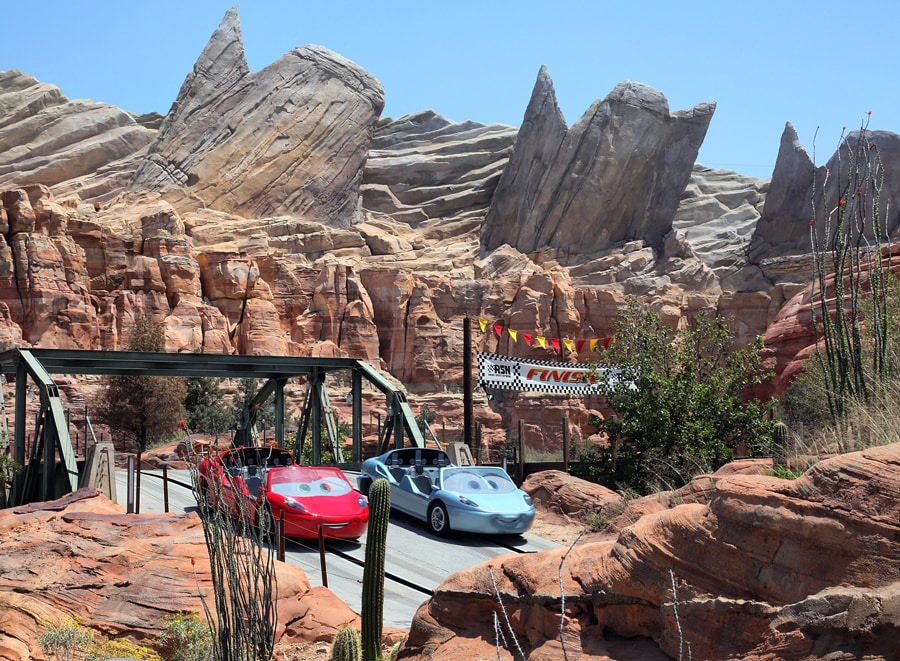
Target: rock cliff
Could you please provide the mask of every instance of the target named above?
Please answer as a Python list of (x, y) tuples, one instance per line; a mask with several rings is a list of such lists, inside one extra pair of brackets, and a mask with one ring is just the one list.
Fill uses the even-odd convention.
[[(585, 362), (603, 357), (576, 349), (589, 339), (609, 337), (626, 297), (639, 298), (674, 326), (688, 324), (699, 312), (715, 310), (731, 317), (740, 343), (769, 333), (777, 319), (783, 329), (785, 310), (804, 311), (798, 301), (811, 273), (802, 238), (814, 167), (788, 126), (771, 182), (693, 163), (716, 104), (671, 112), (662, 92), (625, 80), (569, 127), (559, 111), (549, 71), (541, 67), (521, 128), (449, 121), (430, 110), (398, 118), (380, 117), (384, 93), (379, 82), (355, 64), (320, 46), (299, 47), (258, 72), (248, 71), (236, 8), (231, 9), (214, 32), (164, 118), (139, 117), (91, 102), (70, 102), (57, 89), (13, 70), (0, 74), (0, 172), (0, 341), (10, 345), (106, 349), (123, 348), (136, 313), (147, 309), (166, 325), (166, 350), (359, 357), (387, 370), (453, 427), (460, 419), (463, 320), (489, 319), (488, 331), (476, 336), (474, 348), (534, 358)], [(498, 440), (524, 416), (533, 425), (560, 424), (564, 411), (583, 422), (591, 403), (511, 395), (490, 401), (479, 394), (476, 417)], [(791, 346), (768, 346), (779, 370), (791, 364), (812, 341), (807, 319), (795, 318)], [(895, 196), (896, 135), (878, 133), (889, 197)], [(560, 349), (523, 340), (524, 334), (564, 340)], [(490, 332), (494, 324), (521, 332), (519, 339)], [(897, 225), (893, 203), (889, 227)]]

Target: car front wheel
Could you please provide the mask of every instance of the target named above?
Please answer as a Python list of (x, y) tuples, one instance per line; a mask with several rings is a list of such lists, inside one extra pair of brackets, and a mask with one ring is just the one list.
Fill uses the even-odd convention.
[(431, 505), (428, 511), (428, 520), (429, 526), (432, 532), (437, 535), (442, 536), (446, 535), (450, 531), (449, 518), (446, 507), (442, 502), (438, 501)]

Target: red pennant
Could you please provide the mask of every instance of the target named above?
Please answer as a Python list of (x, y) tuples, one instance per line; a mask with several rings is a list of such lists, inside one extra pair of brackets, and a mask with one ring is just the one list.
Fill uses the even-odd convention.
[(560, 351), (560, 343), (559, 339), (556, 338), (552, 338), (551, 341), (552, 344), (557, 351), (557, 352)]
[(587, 340), (581, 339), (583, 340), (578, 340), (577, 345), (577, 352), (580, 353), (586, 341)]
[(608, 337), (603, 339), (604, 347), (604, 348), (608, 348), (611, 340), (612, 339)]
[(528, 346), (531, 346), (532, 334), (522, 332), (522, 337)]
[(493, 327), (497, 336), (500, 337), (502, 333), (503, 327), (504, 326), (500, 323), (494, 323)]

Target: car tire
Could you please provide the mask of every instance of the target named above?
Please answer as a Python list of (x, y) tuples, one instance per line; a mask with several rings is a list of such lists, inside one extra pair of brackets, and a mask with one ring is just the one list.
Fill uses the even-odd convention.
[(436, 535), (441, 536), (447, 535), (450, 530), (450, 525), (448, 513), (445, 505), (440, 501), (436, 501), (429, 506), (428, 513), (428, 522), (430, 530)]
[(369, 493), (372, 484), (372, 480), (369, 476), (364, 476), (359, 479), (358, 484), (359, 490), (362, 495), (368, 497)]

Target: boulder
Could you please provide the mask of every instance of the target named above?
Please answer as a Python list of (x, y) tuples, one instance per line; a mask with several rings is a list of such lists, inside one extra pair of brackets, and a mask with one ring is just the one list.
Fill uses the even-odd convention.
[[(153, 648), (155, 639), (165, 625), (164, 618), (179, 613), (193, 613), (204, 619), (203, 599), (212, 607), (210, 563), (200, 519), (194, 514), (129, 514), (95, 489), (82, 489), (59, 500), (0, 510), (0, 533), (5, 541), (0, 547), (0, 657), (13, 661), (44, 658), (37, 640), (46, 630), (47, 622), (59, 623), (75, 617), (98, 638), (124, 640)], [(277, 589), (275, 596), (278, 619), (276, 641), (281, 644), (331, 639), (338, 629), (349, 624), (359, 627), (360, 617), (326, 588), (313, 588), (301, 568), (276, 561)]]
[(612, 539), (529, 555), (503, 556), (448, 577), (416, 614), (401, 659), (494, 658), (498, 644), (514, 656), (532, 659), (560, 658), (562, 645), (577, 658), (628, 659), (704, 658), (765, 660), (822, 658), (838, 649), (848, 658), (896, 658), (900, 652), (900, 537), (895, 523), (900, 512), (900, 491), (897, 487), (900, 443), (822, 460), (796, 481), (743, 473), (753, 467), (740, 467), (715, 479), (708, 503), (686, 503), (643, 516)]

